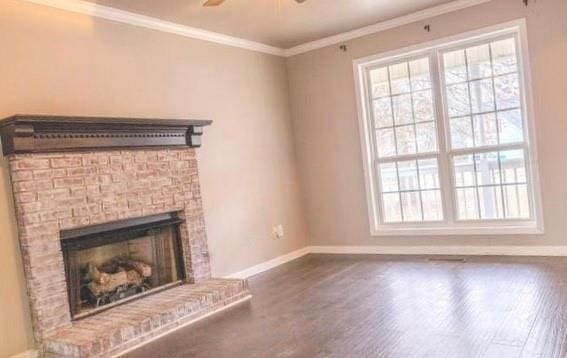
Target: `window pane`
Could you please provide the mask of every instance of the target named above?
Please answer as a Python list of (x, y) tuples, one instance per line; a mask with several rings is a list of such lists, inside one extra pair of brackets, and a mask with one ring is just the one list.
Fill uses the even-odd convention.
[(500, 151), (500, 160), (502, 168), (503, 174), (503, 179), (504, 183), (526, 183), (526, 173), (524, 153), (523, 150), (511, 150), (507, 151)]
[(396, 135), (398, 155), (416, 154), (415, 130), (414, 125), (405, 125), (407, 126), (397, 127), (396, 130)]
[(454, 117), (466, 115), (470, 114), (471, 108), (468, 84), (466, 83), (462, 83), (460, 84), (452, 85), (447, 87), (448, 113), (450, 117)]
[(457, 189), (457, 195), (458, 217), (461, 220), (473, 220), (479, 218), (478, 211), (477, 197), (477, 193), (475, 188), (465, 188), (463, 189)]
[(475, 162), (477, 177), (477, 185), (487, 185), (500, 184), (501, 181), (500, 176), (500, 171), (497, 152), (491, 152), (487, 153), (475, 154)]
[(393, 105), (394, 119), (396, 125), (408, 124), (413, 122), (412, 107), (411, 98), (411, 94), (403, 94), (405, 95), (400, 95), (392, 97)]
[(403, 215), (403, 219), (405, 222), (410, 221), (422, 221), (421, 202), (419, 192), (402, 192), (401, 195), (402, 207)]
[(404, 191), (405, 190), (415, 190), (419, 189), (418, 175), (417, 170), (417, 164), (415, 160), (405, 161), (398, 162), (398, 173), (400, 184), (400, 190)]
[(444, 54), (443, 62), (444, 64), (445, 84), (449, 84), (462, 82), (467, 80), (467, 71), (464, 50), (459, 50), (457, 51), (449, 52)]
[(503, 189), (504, 189), (504, 198), (505, 218), (511, 218), (526, 219), (530, 217), (529, 206), (529, 202), (527, 189), (527, 185), (523, 184), (518, 185), (505, 185)]
[(437, 138), (435, 124), (434, 122), (428, 122), (426, 123), (417, 123), (416, 127), (417, 149), (418, 153), (426, 153), (433, 152), (437, 150)]
[(452, 148), (456, 149), (467, 148), (473, 147), (473, 131), (470, 117), (462, 117), (458, 118), (454, 118), (450, 120), (451, 144)]
[(415, 120), (417, 122), (426, 121), (430, 121), (435, 120), (433, 99), (431, 90), (413, 92), (413, 101)]
[(408, 70), (408, 64), (405, 62), (400, 64), (389, 66), (390, 79), (391, 85), (391, 95), (402, 93), (406, 93), (410, 91), (410, 84)]
[(474, 130), (474, 134), (475, 142), (476, 146), (481, 146), (494, 145), (498, 144), (498, 136), (496, 115), (493, 113), (486, 114), (473, 116)]
[(393, 122), (391, 104), (391, 100), (389, 97), (377, 99), (373, 101), (374, 111), (374, 117), (376, 124), (377, 128), (388, 127), (393, 126)]
[(469, 70), (469, 80), (488, 77), (492, 76), (491, 61), (490, 56), (490, 52), (488, 44), (483, 44), (483, 45), (472, 47), (467, 49), (466, 52), (468, 62)]
[(383, 97), (385, 96), (389, 96), (390, 93), (389, 88), (388, 73), (386, 68), (374, 69), (370, 71), (370, 77), (372, 88), (372, 94), (373, 98)]
[(381, 182), (381, 186), (382, 192), (396, 192), (399, 190), (398, 185), (397, 171), (395, 163), (384, 163), (379, 166)]
[[(443, 215), (441, 196), (439, 186), (438, 162), (436, 158), (409, 160), (393, 163), (383, 163), (379, 165), (383, 214), (385, 222), (410, 222), (428, 220), (428, 221), (441, 220)], [(423, 211), (422, 218), (422, 204), (427, 208), (427, 212)]]
[(429, 62), (429, 58), (424, 58), (416, 60), (410, 62), (410, 71), (412, 90), (417, 91), (431, 88), (431, 83)]
[[(511, 143), (521, 143), (524, 139), (522, 115), (520, 108), (521, 98), (515, 39), (507, 39), (471, 47), (462, 50), (445, 53), (443, 58), (446, 89), (447, 112), (450, 118), (451, 146), (455, 149), (461, 149)], [(462, 220), (483, 219), (521, 218), (529, 216), (529, 205), (526, 180), (524, 150), (508, 150), (457, 156), (453, 157), (453, 167), (456, 189), (458, 216)], [(470, 111), (473, 115), (471, 120), (468, 116)], [(467, 68), (468, 72), (463, 72), (463, 67)]]
[(498, 121), (500, 142), (501, 144), (522, 142), (524, 141), (523, 128), (523, 124), (521, 112), (518, 108), (518, 110), (504, 111), (497, 113)]
[(519, 78), (517, 74), (511, 74), (497, 77), (494, 80), (496, 95), (496, 105), (499, 110), (520, 107)]
[(470, 83), (472, 111), (474, 113), (481, 113), (495, 110), (494, 95), (494, 91), (493, 86), (492, 79), (487, 79), (474, 81)]
[[(379, 158), (391, 157), (398, 155), (409, 155), (417, 153), (418, 147), (416, 140), (420, 140), (419, 147), (420, 153), (437, 151), (437, 135), (434, 122), (436, 120), (429, 67), (429, 58), (424, 58), (398, 64), (370, 70), (369, 74), (374, 98), (372, 104), (374, 125), (377, 130), (376, 137), (376, 148)], [(415, 119), (420, 123), (431, 122), (417, 128), (418, 132), (416, 134)]]
[(424, 220), (429, 221), (436, 221), (443, 220), (443, 213), (440, 190), (429, 190), (422, 192), (423, 212), (424, 216)]
[(390, 128), (386, 129), (381, 129), (377, 131), (377, 143), (378, 153), (379, 157), (387, 157), (396, 155), (395, 143), (394, 130)]
[(502, 202), (502, 190), (500, 186), (491, 186), (487, 187), (479, 187), (479, 199), (481, 214), (481, 219), (500, 219), (504, 217)]
[(455, 156), (453, 160), (455, 184), (457, 187), (474, 186), (476, 182), (475, 181), (475, 172), (474, 168), (473, 155), (463, 155), (461, 156)]
[(419, 173), (420, 179), (420, 189), (436, 189), (440, 188), (439, 183), (438, 165), (436, 157), (431, 159), (424, 159), (418, 160)]
[(493, 65), (495, 75), (504, 74), (518, 71), (517, 64), (517, 60), (515, 44), (515, 40), (513, 38), (494, 42), (491, 45)]
[(400, 201), (400, 197), (398, 193), (391, 194), (382, 194), (383, 218), (384, 222), (388, 223), (397, 222), (401, 222), (402, 220)]

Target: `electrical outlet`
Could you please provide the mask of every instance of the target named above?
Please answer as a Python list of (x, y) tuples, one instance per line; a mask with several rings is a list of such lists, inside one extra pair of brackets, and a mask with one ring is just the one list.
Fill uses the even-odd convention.
[(279, 224), (273, 227), (273, 237), (275, 240), (280, 239), (284, 237), (284, 229), (282, 224)]

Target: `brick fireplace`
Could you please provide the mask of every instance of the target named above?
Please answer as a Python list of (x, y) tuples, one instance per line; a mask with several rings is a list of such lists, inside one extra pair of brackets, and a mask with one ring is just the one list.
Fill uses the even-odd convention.
[[(82, 357), (115, 354), (231, 303), (250, 297), (246, 281), (211, 279), (211, 274), (195, 149), (199, 146), (202, 128), (207, 122), (23, 116), (17, 116), (4, 121), (2, 125), (2, 139), (4, 154), (8, 158), (26, 280), (30, 302), (35, 336), (45, 355)], [(173, 212), (179, 220), (178, 228), (184, 284), (120, 305), (82, 319), (72, 318), (69, 293), (69, 276), (65, 271), (65, 262), (62, 249), (62, 234), (74, 230), (94, 230), (103, 224), (124, 222)]]

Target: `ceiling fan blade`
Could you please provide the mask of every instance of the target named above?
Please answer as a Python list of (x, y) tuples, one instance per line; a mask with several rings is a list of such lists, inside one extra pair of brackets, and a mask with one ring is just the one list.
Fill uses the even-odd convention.
[(213, 6), (217, 6), (223, 3), (226, 0), (206, 0), (203, 4), (203, 6), (211, 7)]

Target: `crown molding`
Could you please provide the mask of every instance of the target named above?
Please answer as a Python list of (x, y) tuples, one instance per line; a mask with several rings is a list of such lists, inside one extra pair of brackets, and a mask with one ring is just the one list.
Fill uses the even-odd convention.
[(280, 56), (285, 56), (284, 49), (283, 49), (244, 39), (175, 23), (143, 15), (126, 11), (81, 0), (23, 0), (28, 2), (86, 15), (146, 28), (196, 39), (240, 48), (263, 53)]
[(28, 2), (113, 21), (201, 40), (283, 57), (290, 57), (307, 52), (357, 38), (430, 18), (492, 1), (493, 0), (455, 0), (449, 3), (432, 7), (406, 15), (350, 31), (302, 44), (288, 49), (284, 49), (257, 42), (167, 21), (82, 0), (23, 0)]
[(284, 57), (290, 57), (307, 52), (364, 36), (388, 30), (394, 28), (409, 24), (463, 9), (492, 1), (493, 0), (455, 0), (448, 3), (432, 7), (406, 15), (395, 18), (357, 29), (317, 40), (305, 43), (285, 50)]

